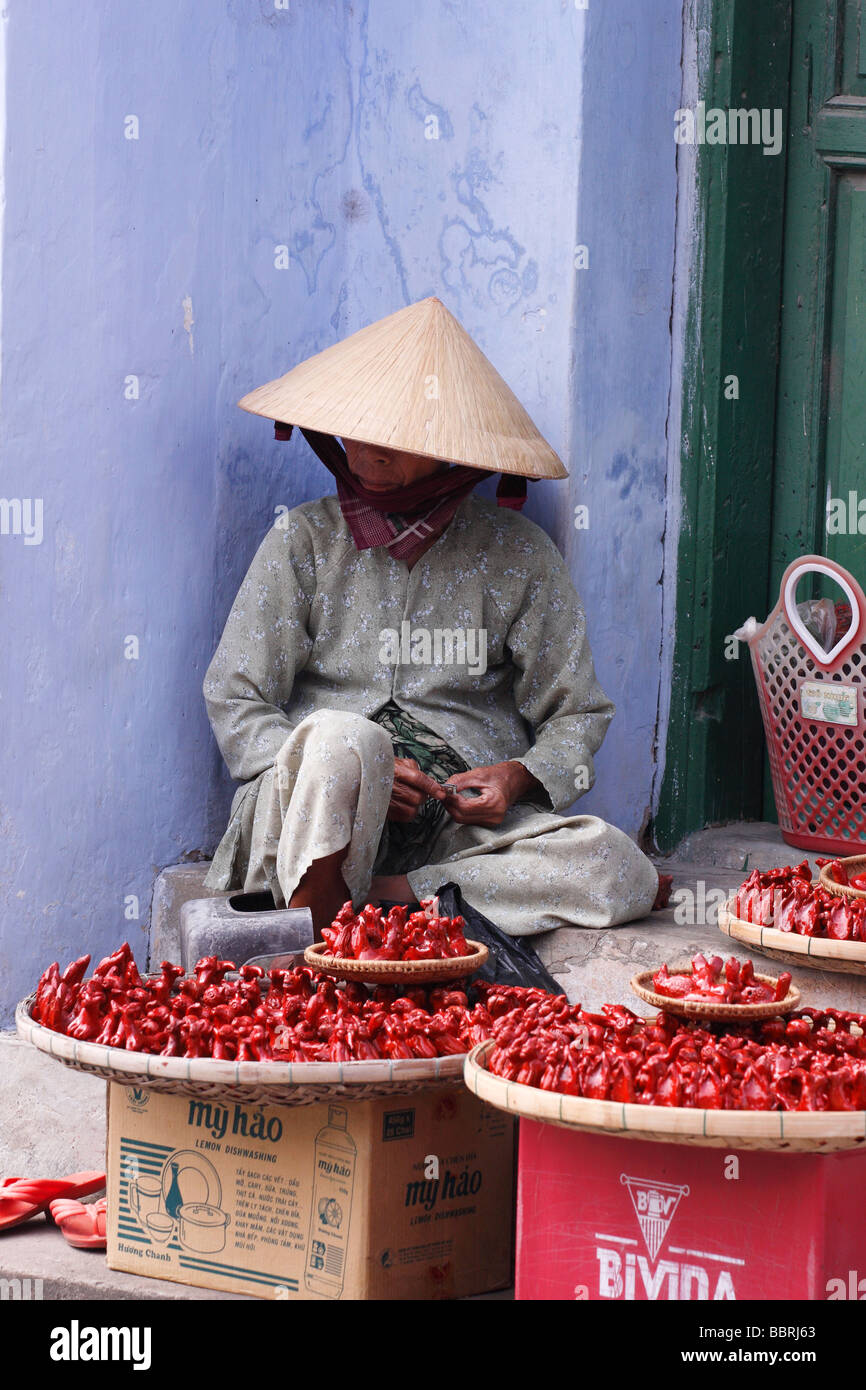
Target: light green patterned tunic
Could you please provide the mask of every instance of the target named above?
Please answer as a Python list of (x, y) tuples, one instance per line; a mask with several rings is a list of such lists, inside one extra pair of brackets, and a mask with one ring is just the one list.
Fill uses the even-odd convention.
[[(431, 846), (429, 861), (408, 874), (413, 890), (424, 895), (452, 878), (468, 900), (514, 934), (562, 925), (606, 926), (645, 914), (658, 887), (655, 870), (626, 835), (592, 816), (558, 816), (594, 779), (593, 759), (615, 710), (596, 681), (581, 605), (559, 552), (540, 527), (514, 512), (471, 495), (461, 503), (451, 524), (410, 571), (381, 548), (357, 551), (334, 496), (292, 510), (265, 538), (238, 593), (203, 685), (208, 714), (230, 774), (242, 783), (208, 880), (212, 888), (271, 886), (278, 902), (289, 897), (310, 859), (353, 842), (345, 878), (356, 902), (363, 899), (376, 858), (393, 771), (382, 758), (382, 730), (369, 722), (391, 701), (435, 734), (471, 767), (517, 759), (541, 784), (536, 803), (517, 804), (496, 831), (447, 823)], [(321, 795), (296, 782), (305, 756), (309, 774), (328, 721), (317, 718), (312, 742), (305, 726), (288, 749), (290, 737), (308, 717), (328, 710), (362, 717), (339, 726), (341, 744), (363, 742), (370, 757), (360, 756), (352, 792), (334, 781), (325, 830)], [(325, 748), (327, 767), (342, 759)]]

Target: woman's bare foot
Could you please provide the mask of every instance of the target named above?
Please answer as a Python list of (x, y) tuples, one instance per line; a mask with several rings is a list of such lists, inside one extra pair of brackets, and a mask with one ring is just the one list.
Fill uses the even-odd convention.
[(322, 928), (330, 926), (342, 906), (351, 896), (339, 870), (348, 852), (348, 845), (335, 853), (314, 861), (304, 875), (291, 897), (289, 906), (293, 908), (309, 907), (312, 916), (315, 936), (320, 939)]
[(372, 903), (377, 904), (383, 901), (404, 904), (408, 904), (416, 900), (406, 875), (380, 876), (372, 878), (369, 896)]

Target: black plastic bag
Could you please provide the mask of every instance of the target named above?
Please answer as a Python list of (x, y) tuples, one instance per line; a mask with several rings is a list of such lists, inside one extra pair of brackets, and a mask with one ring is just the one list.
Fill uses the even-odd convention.
[(490, 952), (487, 963), (474, 977), (493, 983), (539, 988), (554, 994), (564, 994), (564, 990), (545, 968), (536, 952), (528, 943), (528, 938), (508, 936), (490, 920), (463, 900), (459, 887), (453, 883), (448, 883), (437, 890), (440, 914), (446, 916), (462, 915), (466, 922), (466, 936), (486, 945)]

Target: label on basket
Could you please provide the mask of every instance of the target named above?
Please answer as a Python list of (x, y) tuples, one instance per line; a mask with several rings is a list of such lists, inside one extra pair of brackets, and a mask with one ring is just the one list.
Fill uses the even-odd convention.
[(857, 687), (830, 682), (807, 682), (802, 683), (800, 687), (800, 711), (803, 718), (830, 723), (853, 726), (858, 725)]

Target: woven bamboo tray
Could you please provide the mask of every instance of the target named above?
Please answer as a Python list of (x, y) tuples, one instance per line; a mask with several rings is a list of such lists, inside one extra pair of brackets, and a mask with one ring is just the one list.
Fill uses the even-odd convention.
[(792, 1153), (826, 1153), (866, 1146), (866, 1112), (817, 1112), (731, 1111), (662, 1107), (572, 1097), (505, 1080), (487, 1071), (486, 1060), (496, 1043), (491, 1039), (476, 1046), (465, 1059), (464, 1076), (467, 1087), (481, 1100), (508, 1113), (572, 1130), (657, 1142), (732, 1149), (765, 1150)]
[(488, 959), (489, 951), (483, 944), (466, 939), (472, 950), (472, 955), (419, 961), (362, 961), (337, 957), (331, 959), (320, 954), (329, 949), (326, 942), (316, 942), (306, 948), (304, 954), (305, 963), (317, 970), (335, 977), (367, 984), (424, 985), (463, 978), (481, 969)]
[[(645, 1002), (672, 1015), (711, 1021), (738, 1021), (745, 1022), (781, 1016), (789, 1013), (799, 1006), (801, 997), (800, 991), (792, 984), (783, 1000), (747, 1005), (695, 1000), (677, 999), (658, 993), (651, 988), (654, 971), (650, 970), (634, 975), (629, 984), (634, 993)], [(755, 973), (755, 981), (774, 987), (777, 982), (775, 978)], [(685, 971), (676, 973), (692, 973)]]
[(433, 1087), (462, 1085), (464, 1055), (424, 1059), (379, 1059), (339, 1063), (230, 1062), (206, 1058), (196, 1059), (172, 1058), (124, 1050), (74, 1039), (38, 1024), (30, 1016), (35, 995), (31, 995), (16, 1007), (16, 1024), (19, 1035), (41, 1051), (73, 1069), (101, 1077), (112, 1083), (201, 1098), (223, 1098), (248, 1104), (308, 1105), (339, 1097), (359, 1101), (406, 1094)]
[(827, 938), (809, 937), (747, 922), (734, 916), (730, 909), (730, 901), (718, 911), (718, 926), (722, 932), (766, 956), (797, 966), (858, 975), (866, 974), (866, 943), (839, 941)]
[[(826, 890), (835, 895), (851, 900), (866, 900), (866, 891), (835, 882), (829, 875), (828, 870), (829, 866), (825, 866), (820, 869), (819, 881)], [(853, 870), (858, 873), (866, 872), (866, 855), (859, 855), (846, 858), (839, 861), (847, 871)]]

